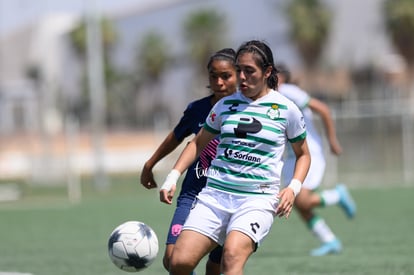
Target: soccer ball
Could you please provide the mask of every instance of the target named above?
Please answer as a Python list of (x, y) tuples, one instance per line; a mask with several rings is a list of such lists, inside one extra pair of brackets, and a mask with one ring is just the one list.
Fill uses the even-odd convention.
[(157, 236), (153, 230), (149, 226), (142, 222), (136, 221), (128, 221), (116, 227), (110, 235), (108, 243), (108, 252), (111, 260), (119, 269), (129, 272), (138, 272), (150, 266), (156, 257), (159, 249)]

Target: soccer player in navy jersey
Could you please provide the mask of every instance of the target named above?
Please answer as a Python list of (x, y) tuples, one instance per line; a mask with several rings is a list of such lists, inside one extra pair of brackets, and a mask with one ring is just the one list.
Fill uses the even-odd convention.
[[(237, 83), (235, 64), (235, 51), (230, 48), (225, 48), (215, 53), (211, 56), (207, 65), (209, 77), (209, 87), (213, 94), (192, 102), (187, 107), (181, 119), (172, 132), (169, 133), (165, 139), (151, 157), (146, 162), (142, 171), (141, 178), (141, 183), (144, 187), (149, 189), (157, 187), (152, 171), (153, 167), (162, 159), (174, 150), (187, 137), (193, 134), (196, 135), (203, 126), (207, 116), (213, 106), (218, 100), (235, 92)], [(168, 233), (165, 252), (163, 260), (164, 267), (169, 271), (169, 262), (176, 241), (196, 196), (206, 184), (206, 178), (205, 174), (209, 166), (211, 161), (215, 157), (218, 140), (216, 137), (207, 146), (200, 156), (188, 169), (182, 184), (181, 191), (177, 200), (177, 206)], [(206, 275), (220, 275), (221, 246), (219, 246), (210, 253), (206, 266)]]

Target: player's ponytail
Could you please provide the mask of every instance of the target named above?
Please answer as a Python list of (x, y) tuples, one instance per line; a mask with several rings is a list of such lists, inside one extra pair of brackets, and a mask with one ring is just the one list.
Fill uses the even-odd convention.
[(275, 89), (278, 85), (278, 79), (277, 72), (278, 74), (277, 68), (273, 65), (275, 64), (271, 64), (272, 70), (270, 75), (267, 80), (267, 83), (270, 88)]

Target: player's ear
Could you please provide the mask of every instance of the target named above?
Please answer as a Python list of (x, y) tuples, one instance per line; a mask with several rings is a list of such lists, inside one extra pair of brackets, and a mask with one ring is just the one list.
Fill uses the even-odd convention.
[(266, 79), (270, 77), (272, 73), (273, 69), (272, 66), (267, 66), (264, 72), (264, 76)]

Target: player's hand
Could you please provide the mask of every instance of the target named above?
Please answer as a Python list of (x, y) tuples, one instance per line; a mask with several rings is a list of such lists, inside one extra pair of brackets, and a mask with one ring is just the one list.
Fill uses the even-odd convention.
[(293, 208), (295, 197), (293, 190), (290, 188), (285, 188), (278, 194), (279, 202), (278, 206), (276, 209), (276, 215), (279, 217), (284, 217), (288, 218)]
[(178, 170), (173, 169), (167, 176), (165, 181), (161, 187), (159, 192), (160, 194), (160, 201), (165, 203), (168, 204), (172, 204), (172, 200), (175, 193), (176, 188), (176, 184), (181, 174)]
[(328, 143), (330, 143), (330, 147), (331, 151), (333, 154), (338, 156), (339, 155), (342, 153), (342, 148), (339, 142), (336, 138), (334, 138)]
[(160, 192), (160, 201), (165, 203), (168, 204), (172, 204), (172, 201), (175, 193), (176, 187), (175, 183), (171, 188), (170, 190), (164, 189), (160, 189), (159, 194)]
[(141, 175), (140, 181), (143, 186), (148, 189), (152, 189), (157, 187), (157, 183), (155, 182), (153, 173), (151, 168), (150, 168), (145, 164), (143, 169)]

